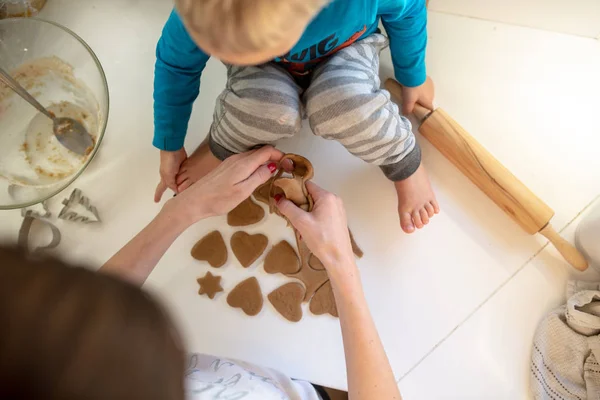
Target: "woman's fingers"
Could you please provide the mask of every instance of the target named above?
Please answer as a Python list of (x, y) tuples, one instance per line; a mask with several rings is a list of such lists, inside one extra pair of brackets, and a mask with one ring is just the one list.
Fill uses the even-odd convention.
[(247, 171), (253, 171), (257, 170), (260, 166), (270, 161), (276, 162), (280, 161), (284, 154), (280, 151), (271, 146), (264, 146), (257, 150), (246, 153), (243, 155), (245, 156), (242, 160)]
[(297, 228), (298, 223), (300, 219), (305, 217), (308, 213), (298, 207), (292, 202), (285, 198), (281, 198), (276, 204), (280, 212), (291, 222), (293, 226)]
[(259, 186), (266, 182), (272, 175), (276, 171), (277, 167), (275, 163), (273, 162), (261, 166), (257, 169), (245, 180), (238, 184), (244, 186), (244, 192), (251, 194)]
[(280, 164), (280, 168), (289, 173), (293, 172), (294, 168), (294, 164), (292, 160), (290, 159), (284, 159)]
[(316, 201), (324, 195), (328, 194), (329, 192), (317, 185), (311, 181), (307, 181), (309, 182), (306, 182), (306, 187), (309, 193), (313, 198)]

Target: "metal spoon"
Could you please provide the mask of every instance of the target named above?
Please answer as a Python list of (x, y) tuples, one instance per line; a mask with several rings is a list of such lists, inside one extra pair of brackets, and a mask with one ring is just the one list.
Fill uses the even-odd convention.
[(68, 149), (80, 155), (87, 155), (93, 149), (94, 143), (92, 138), (83, 125), (79, 122), (71, 118), (61, 117), (57, 117), (45, 108), (13, 78), (5, 70), (0, 67), (0, 81), (10, 88), (25, 100), (42, 113), (53, 121), (53, 132), (59, 142)]

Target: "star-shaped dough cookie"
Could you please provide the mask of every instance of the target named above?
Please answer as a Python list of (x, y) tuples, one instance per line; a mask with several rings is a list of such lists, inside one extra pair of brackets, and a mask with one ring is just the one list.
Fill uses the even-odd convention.
[(215, 298), (216, 293), (223, 291), (223, 289), (220, 283), (222, 277), (212, 275), (211, 272), (207, 272), (205, 276), (196, 280), (200, 284), (199, 294), (201, 295), (205, 294), (211, 299)]

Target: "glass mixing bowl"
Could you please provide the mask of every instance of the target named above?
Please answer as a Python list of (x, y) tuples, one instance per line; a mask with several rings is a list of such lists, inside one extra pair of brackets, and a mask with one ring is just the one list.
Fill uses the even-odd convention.
[(26, 207), (45, 200), (57, 194), (74, 181), (86, 168), (98, 150), (106, 128), (109, 108), (109, 95), (105, 74), (98, 59), (90, 47), (72, 31), (58, 24), (34, 18), (0, 19), (0, 66), (7, 71), (43, 105), (57, 115), (75, 118), (84, 124), (96, 142), (93, 151), (86, 156), (80, 156), (67, 150), (57, 141), (52, 132), (52, 122), (0, 82), (0, 210)]

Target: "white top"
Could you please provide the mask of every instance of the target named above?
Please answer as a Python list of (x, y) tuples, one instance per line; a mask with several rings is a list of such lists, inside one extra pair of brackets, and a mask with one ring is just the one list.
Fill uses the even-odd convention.
[(194, 354), (190, 358), (188, 367), (186, 371), (186, 399), (191, 400), (224, 399), (236, 400), (238, 399), (251, 400), (255, 399), (268, 400), (322, 400), (310, 382), (293, 380), (279, 372), (244, 362), (198, 354)]

